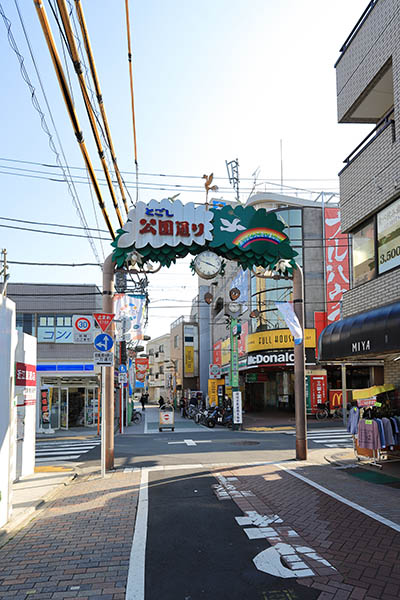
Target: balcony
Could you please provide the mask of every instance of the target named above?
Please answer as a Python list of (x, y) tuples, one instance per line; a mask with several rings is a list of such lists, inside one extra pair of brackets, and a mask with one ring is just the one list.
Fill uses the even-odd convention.
[(400, 149), (395, 137), (395, 128), (394, 113), (392, 109), (374, 129), (352, 152), (345, 160), (345, 167), (339, 172), (340, 180), (342, 231), (346, 232), (352, 229), (369, 215), (377, 211), (383, 203), (395, 196), (400, 188), (399, 168), (400, 164)]
[(397, 34), (396, 26), (395, 3), (373, 0), (369, 4), (340, 50), (341, 54), (335, 65), (336, 71), (337, 87), (338, 121), (342, 123), (377, 123), (394, 103), (393, 91), (392, 55)]

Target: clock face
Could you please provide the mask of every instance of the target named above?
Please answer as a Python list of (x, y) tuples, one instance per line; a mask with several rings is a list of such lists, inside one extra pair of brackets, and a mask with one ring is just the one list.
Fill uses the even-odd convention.
[(216, 276), (219, 272), (221, 268), (222, 264), (222, 260), (218, 255), (211, 251), (205, 251), (196, 256), (194, 260), (194, 267), (197, 274), (202, 278), (206, 279), (210, 279)]
[(241, 311), (241, 306), (239, 303), (235, 302), (230, 302), (228, 306), (228, 308), (230, 312), (235, 314)]

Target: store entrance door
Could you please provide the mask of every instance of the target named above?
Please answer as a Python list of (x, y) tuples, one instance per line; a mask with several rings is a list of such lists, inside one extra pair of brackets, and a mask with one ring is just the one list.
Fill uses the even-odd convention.
[(83, 427), (85, 424), (85, 396), (86, 388), (82, 387), (69, 387), (68, 392), (68, 428), (79, 427)]
[(85, 421), (84, 423), (86, 427), (93, 427), (97, 425), (98, 415), (98, 388), (94, 387), (89, 387), (91, 388), (86, 388), (85, 401)]
[(59, 388), (60, 392), (60, 429), (68, 429), (68, 388)]

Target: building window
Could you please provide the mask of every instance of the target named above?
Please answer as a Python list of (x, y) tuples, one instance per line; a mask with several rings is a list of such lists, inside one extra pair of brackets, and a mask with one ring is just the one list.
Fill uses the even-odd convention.
[(374, 220), (372, 219), (352, 234), (353, 279), (353, 286), (356, 287), (372, 279), (376, 276), (375, 259), (375, 231)]
[(39, 343), (73, 343), (72, 322), (72, 315), (39, 315), (38, 319), (37, 338)]
[(385, 273), (393, 268), (400, 266), (400, 198), (379, 212), (377, 216), (378, 270), (379, 274)]
[(17, 313), (16, 318), (16, 326), (17, 330), (31, 335), (35, 335), (35, 315), (28, 313)]
[(175, 336), (174, 337), (174, 348), (178, 348), (179, 346), (179, 336), (177, 335)]
[(159, 370), (160, 375), (164, 374), (164, 369), (163, 365), (160, 365)]
[(164, 345), (160, 345), (159, 348), (159, 352), (162, 353), (164, 352)]
[(184, 339), (185, 342), (192, 342), (194, 341), (194, 337), (192, 336), (185, 336)]

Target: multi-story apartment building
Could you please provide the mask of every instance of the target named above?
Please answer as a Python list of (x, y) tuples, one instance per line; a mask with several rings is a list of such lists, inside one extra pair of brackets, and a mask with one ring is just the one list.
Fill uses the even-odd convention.
[(174, 388), (179, 398), (182, 394), (182, 390), (199, 390), (199, 361), (198, 322), (195, 320), (188, 320), (182, 316), (173, 322), (170, 327), (170, 365), (173, 367), (169, 371), (174, 379)]
[(171, 390), (170, 371), (169, 367), (170, 363), (170, 334), (165, 334), (152, 340), (147, 343), (147, 353), (149, 356), (149, 373), (148, 378), (149, 400), (157, 403), (161, 395), (167, 401), (170, 388)]
[(352, 236), (352, 288), (343, 294), (342, 320), (329, 326), (321, 337), (321, 356), (322, 360), (365, 361), (377, 361), (371, 372), (371, 384), (390, 383), (400, 387), (400, 319), (400, 146), (399, 135), (400, 95), (400, 7), (397, 0), (373, 0), (369, 4), (342, 47), (336, 65), (338, 122), (343, 123), (370, 123), (373, 129), (344, 160), (345, 165), (340, 173), (340, 202), (342, 231)]
[[(37, 377), (38, 395), (37, 428), (66, 429), (77, 426), (97, 426), (100, 368), (93, 365), (93, 344), (73, 343), (72, 315), (91, 315), (102, 310), (102, 293), (96, 285), (72, 285), (9, 283), (7, 292), (9, 297), (16, 303), (16, 324), (18, 329), (37, 338)], [(50, 422), (43, 420), (40, 397), (42, 392), (47, 394), (47, 401), (50, 407)]]

